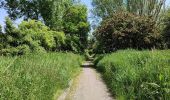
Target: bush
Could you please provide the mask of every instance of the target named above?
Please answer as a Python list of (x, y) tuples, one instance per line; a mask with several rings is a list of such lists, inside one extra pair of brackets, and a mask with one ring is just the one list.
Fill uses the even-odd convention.
[(53, 34), (55, 42), (56, 45), (54, 49), (55, 51), (62, 50), (63, 50), (64, 45), (66, 45), (66, 37), (64, 32), (55, 32), (54, 30)]
[(128, 50), (124, 51), (118, 51), (118, 52), (107, 55), (101, 60), (99, 62), (97, 65), (97, 69), (100, 70), (103, 75), (104, 79), (112, 93), (119, 99), (122, 100), (169, 100), (170, 96), (170, 66), (170, 50), (164, 51), (143, 51)]
[(153, 19), (146, 16), (141, 16), (125, 12), (119, 12), (121, 13), (116, 13), (112, 16), (107, 18), (102, 21), (101, 26), (98, 27), (94, 34), (96, 38), (99, 43), (96, 43), (99, 45), (97, 49), (102, 50), (105, 52), (109, 52), (114, 51), (118, 49), (134, 48), (137, 49), (143, 49), (160, 48), (162, 44), (160, 43), (162, 42), (160, 36), (161, 38), (161, 36), (157, 27), (156, 28), (156, 23)]
[(28, 45), (19, 45), (21, 46), (14, 47), (10, 47), (5, 49), (1, 49), (0, 52), (1, 55), (6, 56), (11, 56), (12, 55), (13, 56), (18, 55), (22, 55), (30, 53), (31, 51)]
[(25, 54), (31, 52), (37, 52), (54, 51), (58, 51), (62, 50), (62, 45), (65, 45), (65, 34), (62, 32), (58, 32), (50, 30), (49, 28), (39, 21), (31, 20), (27, 21), (23, 21), (18, 27), (19, 28), (14, 27), (13, 23), (12, 22), (9, 18), (6, 18), (6, 24), (5, 31), (6, 33), (0, 36), (2, 43), (0, 46), (3, 50), (0, 51), (0, 54), (3, 55), (13, 55), (17, 54), (20, 55)]
[(31, 21), (25, 22), (26, 21), (22, 22), (19, 26), (20, 33), (24, 35), (24, 42), (28, 44), (29, 46), (33, 47), (37, 46), (41, 46), (42, 47), (46, 49), (44, 50), (51, 51), (58, 51), (62, 49), (62, 45), (66, 44), (65, 43), (65, 37), (66, 39), (64, 32), (58, 32), (50, 30), (49, 28), (40, 22), (38, 20), (38, 22), (34, 20), (29, 20)]
[(1, 90), (0, 95), (0, 99), (3, 100), (23, 100), (21, 99), (28, 100), (50, 100), (57, 99), (63, 89), (67, 88), (70, 81), (76, 75), (80, 72), (80, 66), (83, 59), (81, 56), (70, 53), (41, 53), (35, 54), (30, 54), (19, 57), (5, 57), (1, 56), (0, 59), (0, 88)]
[(53, 35), (53, 31), (50, 31), (49, 28), (39, 21), (31, 20), (27, 21), (29, 22), (24, 21), (19, 25), (19, 29), (21, 34), (25, 37), (26, 41), (24, 40), (22, 41), (27, 43), (30, 44), (35, 44), (31, 42), (33, 42), (37, 41), (37, 42), (39, 45), (40, 46), (44, 47), (47, 51), (50, 50), (55, 47), (55, 41)]

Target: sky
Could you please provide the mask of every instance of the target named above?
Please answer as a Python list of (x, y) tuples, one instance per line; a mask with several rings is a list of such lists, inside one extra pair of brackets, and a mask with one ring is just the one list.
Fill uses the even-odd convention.
[[(4, 26), (4, 21), (6, 16), (8, 16), (7, 12), (4, 10), (4, 9), (0, 8), (0, 25)], [(88, 16), (90, 17), (91, 16), (90, 9), (92, 9), (91, 1), (93, 0), (81, 0), (81, 2), (87, 6), (89, 14), (88, 12)], [(166, 5), (169, 6), (170, 6), (170, 0), (166, 0)], [(21, 21), (21, 19), (18, 20), (17, 21), (16, 19), (15, 24), (19, 24)], [(89, 22), (93, 21), (89, 18), (89, 20), (88, 18)]]

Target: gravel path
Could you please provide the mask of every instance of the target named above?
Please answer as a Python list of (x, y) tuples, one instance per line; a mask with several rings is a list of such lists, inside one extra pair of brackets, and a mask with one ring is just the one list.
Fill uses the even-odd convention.
[(100, 75), (95, 69), (88, 67), (93, 65), (92, 64), (91, 62), (86, 62), (83, 64), (85, 67), (83, 69), (82, 73), (81, 73), (77, 82), (77, 84), (75, 88), (75, 91), (73, 92), (71, 97), (69, 97), (69, 100), (113, 100), (113, 99), (110, 95), (108, 91), (106, 86), (102, 80)]

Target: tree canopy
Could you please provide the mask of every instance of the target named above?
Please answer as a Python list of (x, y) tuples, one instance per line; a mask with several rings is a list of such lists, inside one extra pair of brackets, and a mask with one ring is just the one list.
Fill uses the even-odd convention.
[(87, 46), (87, 42), (89, 27), (90, 26), (88, 21), (87, 18), (87, 8), (83, 5), (75, 5), (66, 10), (65, 14), (64, 12), (63, 20), (64, 24), (63, 23), (64, 29), (64, 31), (67, 36), (71, 36), (73, 38), (74, 36), (74, 40), (77, 41), (76, 44), (80, 44), (76, 47), (80, 49), (76, 51), (84, 51), (84, 50)]
[(137, 14), (139, 15), (143, 15), (152, 16), (156, 19), (158, 18), (158, 13), (159, 15), (161, 8), (165, 5), (165, 1), (167, 0), (93, 0), (92, 3), (94, 7), (93, 12), (96, 15), (103, 18), (111, 15), (117, 11), (122, 11), (122, 10)]
[(3, 0), (5, 1), (0, 1), (3, 3), (4, 7), (7, 11), (9, 15), (10, 18), (14, 20), (22, 17), (26, 20), (31, 19), (40, 20), (44, 21), (45, 24), (51, 28), (55, 29), (56, 30), (61, 30), (62, 26), (62, 18), (64, 11), (68, 8), (74, 4), (72, 3), (76, 0)]

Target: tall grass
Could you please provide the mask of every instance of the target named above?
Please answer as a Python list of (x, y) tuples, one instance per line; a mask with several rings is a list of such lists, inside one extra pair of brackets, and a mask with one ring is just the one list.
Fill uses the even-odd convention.
[(83, 59), (81, 56), (70, 53), (49, 53), (45, 54), (32, 54), (14, 58), (15, 57), (0, 57), (0, 100), (51, 100), (58, 96), (59, 93), (68, 86), (69, 81), (80, 71), (80, 66)]
[(130, 50), (126, 50), (124, 51), (118, 51), (118, 52), (107, 55), (97, 63), (97, 68), (103, 75), (103, 77), (111, 91), (117, 98), (119, 100), (169, 100), (170, 98), (170, 50), (162, 51), (140, 51)]

